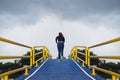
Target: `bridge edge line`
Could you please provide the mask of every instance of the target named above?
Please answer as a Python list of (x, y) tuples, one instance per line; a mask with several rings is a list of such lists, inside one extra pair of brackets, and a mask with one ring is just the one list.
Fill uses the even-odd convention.
[(93, 80), (97, 80), (95, 78), (90, 75), (83, 69), (79, 66), (79, 64), (72, 59), (72, 60), (83, 72), (89, 77)]
[(42, 68), (42, 67), (48, 60), (47, 58), (47, 60), (43, 62), (40, 66), (40, 67), (39, 67), (30, 75), (26, 78), (24, 79), (27, 80), (33, 76), (40, 68)]

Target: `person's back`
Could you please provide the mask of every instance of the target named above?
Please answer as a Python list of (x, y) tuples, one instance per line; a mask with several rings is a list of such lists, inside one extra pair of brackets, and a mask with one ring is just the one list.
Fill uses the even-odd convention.
[(62, 33), (58, 33), (60, 34), (56, 37), (56, 43), (60, 41), (63, 41), (63, 44), (65, 42), (65, 38), (63, 37)]
[(63, 54), (64, 46), (65, 39), (62, 33), (60, 32), (58, 36), (57, 36), (55, 40), (56, 40), (58, 51), (58, 58), (61, 60), (63, 58)]

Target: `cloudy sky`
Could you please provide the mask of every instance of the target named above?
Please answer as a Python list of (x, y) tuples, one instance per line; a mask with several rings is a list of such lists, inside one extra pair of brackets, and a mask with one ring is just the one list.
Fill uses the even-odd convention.
[[(0, 37), (2, 37), (18, 42), (31, 46), (34, 46), (45, 45), (49, 48), (50, 52), (53, 56), (53, 58), (57, 57), (57, 50), (55, 41), (55, 37), (57, 36), (60, 31), (64, 34), (66, 40), (65, 45), (65, 49), (64, 53), (67, 57), (72, 47), (76, 45), (83, 46), (92, 46), (92, 45), (118, 37), (120, 37), (120, 0), (0, 0)], [(26, 53), (29, 49), (24, 48), (13, 45), (0, 42), (0, 55), (22, 55)], [(119, 41), (111, 44), (99, 47), (92, 49), (93, 52), (98, 55), (120, 55), (120, 51), (118, 47), (120, 47)]]

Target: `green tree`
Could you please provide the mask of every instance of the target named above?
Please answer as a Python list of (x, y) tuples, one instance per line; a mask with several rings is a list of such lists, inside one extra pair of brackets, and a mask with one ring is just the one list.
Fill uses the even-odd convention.
[[(8, 72), (9, 71), (19, 68), (25, 65), (29, 65), (30, 61), (30, 59), (28, 58), (23, 58), (17, 62), (15, 60), (15, 63), (9, 62), (8, 62), (4, 64), (0, 63), (0, 73)], [(23, 74), (24, 72), (25, 71), (20, 71), (22, 72), (19, 72), (15, 74), (10, 75), (9, 77), (11, 78), (15, 78)], [(43, 54), (42, 53), (38, 55), (37, 55), (35, 59), (36, 60), (40, 58), (40, 56), (41, 58)], [(42, 52), (42, 48), (41, 50), (35, 50), (35, 53)], [(30, 56), (30, 52), (28, 52), (23, 56)]]
[[(21, 63), (22, 66), (26, 65), (30, 65), (30, 58), (21, 58), (20, 62), (18, 63)], [(39, 54), (35, 57), (35, 61), (36, 60), (42, 57), (43, 53)], [(35, 50), (35, 53), (42, 52), (42, 48), (41, 50)], [(28, 53), (23, 56), (30, 56), (30, 52), (26, 52)]]
[[(97, 66), (102, 62), (97, 58), (91, 58), (90, 61), (91, 63), (89, 64), (93, 65), (97, 65)], [(78, 57), (85, 61), (85, 56), (83, 55), (78, 53)], [(78, 49), (78, 52), (83, 52), (81, 53), (85, 54), (85, 49), (82, 50)], [(98, 56), (96, 55), (92, 52), (90, 52), (90, 56)]]
[[(115, 72), (120, 73), (120, 63), (116, 64), (117, 63), (109, 62), (107, 63), (103, 62), (97, 58), (91, 58), (90, 60), (90, 64), (93, 65), (95, 65), (101, 68), (111, 71)], [(109, 75), (99, 71), (96, 71), (97, 74), (105, 78), (111, 78), (111, 75)], [(85, 60), (85, 56), (81, 54), (78, 53), (78, 57), (82, 59), (83, 60)], [(81, 53), (85, 54), (85, 50), (82, 50), (78, 49), (78, 52), (83, 52)], [(90, 56), (98, 56), (96, 55), (92, 52), (90, 52)]]
[[(22, 66), (18, 63), (17, 63), (8, 62), (4, 64), (0, 64), (0, 72), (2, 73), (10, 71), (21, 67)], [(13, 78), (18, 77), (21, 72), (20, 72), (17, 74), (11, 75), (8, 77)]]

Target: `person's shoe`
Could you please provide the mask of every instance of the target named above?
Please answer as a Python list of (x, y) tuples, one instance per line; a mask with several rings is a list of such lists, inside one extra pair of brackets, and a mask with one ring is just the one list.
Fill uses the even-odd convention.
[(60, 60), (57, 61), (60, 62)]
[(65, 57), (61, 56), (61, 60), (65, 59), (63, 58)]

